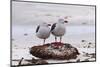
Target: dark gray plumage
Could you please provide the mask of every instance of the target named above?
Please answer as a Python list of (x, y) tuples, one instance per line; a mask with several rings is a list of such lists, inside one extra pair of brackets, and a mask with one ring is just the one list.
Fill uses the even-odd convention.
[(45, 23), (41, 23), (41, 24), (37, 26), (36, 31), (36, 36), (39, 38), (44, 40), (43, 43), (44, 44), (45, 44), (45, 40), (50, 36), (50, 30), (49, 26), (50, 24)]
[(54, 23), (51, 28), (51, 31), (55, 29), (56, 25), (56, 23)]
[(41, 26), (37, 26), (36, 33), (37, 33), (40, 27)]
[(51, 28), (51, 33), (55, 36), (55, 40), (57, 43), (57, 37), (60, 37), (60, 43), (62, 41), (62, 37), (65, 33), (66, 31), (64, 23), (68, 23), (69, 22), (63, 19), (58, 19), (58, 23), (54, 23)]

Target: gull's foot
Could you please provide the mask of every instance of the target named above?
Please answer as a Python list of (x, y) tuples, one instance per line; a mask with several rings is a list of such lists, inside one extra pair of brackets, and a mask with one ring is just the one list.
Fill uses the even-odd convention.
[(58, 49), (62, 48), (64, 44), (60, 42), (53, 42), (52, 44), (51, 42), (51, 47), (55, 48), (53, 49)]

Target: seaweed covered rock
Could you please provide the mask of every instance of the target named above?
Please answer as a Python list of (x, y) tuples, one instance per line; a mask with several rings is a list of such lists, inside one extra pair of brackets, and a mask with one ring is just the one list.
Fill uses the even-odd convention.
[(48, 64), (48, 62), (42, 59), (35, 59), (33, 57), (31, 62), (35, 64)]
[(59, 43), (52, 42), (54, 43), (50, 43), (39, 46), (33, 46), (30, 50), (30, 54), (31, 54), (36, 57), (44, 59), (52, 59), (63, 60), (76, 59), (79, 54), (78, 50), (76, 50), (78, 49), (74, 47), (70, 44), (66, 43), (61, 43), (57, 42)]

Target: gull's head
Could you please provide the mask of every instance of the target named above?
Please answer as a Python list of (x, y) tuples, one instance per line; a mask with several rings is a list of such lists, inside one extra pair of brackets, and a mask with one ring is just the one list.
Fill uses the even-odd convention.
[(40, 25), (42, 26), (47, 26), (47, 27), (52, 25), (50, 24), (45, 22)]
[(68, 21), (64, 19), (59, 19), (58, 22), (60, 23), (64, 23), (62, 24), (67, 23), (68, 23)]

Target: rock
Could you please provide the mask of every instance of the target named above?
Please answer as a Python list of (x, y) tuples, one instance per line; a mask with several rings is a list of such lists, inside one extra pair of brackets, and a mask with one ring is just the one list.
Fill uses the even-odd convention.
[(88, 44), (87, 48), (91, 48), (90, 44), (89, 46)]
[(91, 55), (91, 58), (96, 58), (96, 54), (94, 53), (89, 54)]
[(87, 53), (84, 53), (86, 57), (96, 58), (96, 54), (94, 53), (89, 53), (91, 54)]
[(79, 60), (78, 58), (76, 62), (80, 62), (80, 58)]
[(30, 51), (30, 55), (31, 54), (36, 57), (44, 59), (54, 59), (63, 60), (68, 59), (66, 60), (72, 59), (76, 59), (79, 54), (78, 50), (76, 50), (78, 49), (69, 44), (65, 43), (64, 42), (62, 48), (58, 48), (56, 49), (52, 47), (51, 46), (52, 43), (48, 43), (50, 44), (46, 44), (39, 46), (35, 46), (31, 47)]
[(48, 62), (44, 60), (40, 59), (36, 59), (32, 58), (32, 63), (37, 64), (48, 64)]
[(85, 25), (88, 23), (84, 22), (81, 24)]
[(89, 59), (85, 59), (84, 62), (89, 62)]
[(44, 16), (53, 16), (51, 14), (47, 14)]
[(27, 36), (29, 34), (25, 33), (24, 36)]
[(83, 42), (85, 42), (85, 40), (80, 41)]
[(90, 41), (88, 44), (92, 44)]
[(35, 63), (37, 64), (47, 64), (49, 63), (43, 60), (40, 60)]

